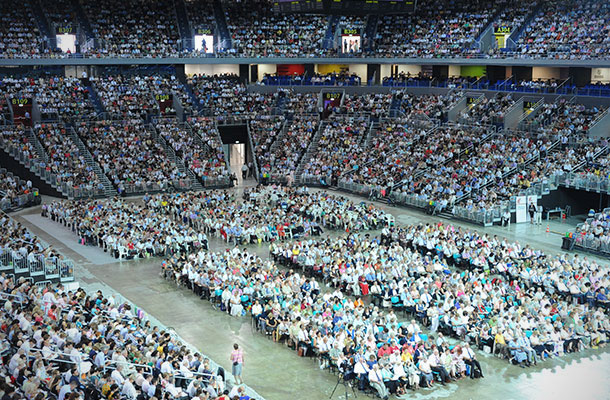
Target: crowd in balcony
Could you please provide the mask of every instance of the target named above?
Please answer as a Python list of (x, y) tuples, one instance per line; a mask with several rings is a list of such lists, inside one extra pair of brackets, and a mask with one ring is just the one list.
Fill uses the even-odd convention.
[(410, 14), (383, 15), (379, 22), (375, 39), (375, 52), (377, 56), (388, 57), (416, 57), (427, 58), (465, 56), (478, 53), (475, 41), (478, 36), (491, 20), (497, 10), (501, 9), (504, 5), (486, 1), (468, 2), (460, 1), (449, 4), (441, 1), (434, 1), (423, 4), (418, 4), (416, 13)]
[(68, 122), (79, 119), (95, 119), (97, 115), (91, 102), (89, 91), (78, 78), (68, 78), (54, 75), (47, 77), (26, 77), (18, 78), (4, 77), (0, 82), (3, 91), (11, 97), (36, 99), (42, 119), (55, 121), (60, 120)]
[(54, 119), (52, 115), (57, 115), (61, 121), (70, 122), (74, 120), (92, 120), (97, 118), (96, 112), (91, 102), (89, 91), (78, 78), (65, 78), (55, 76), (47, 79), (41, 78), (36, 81), (36, 98), (41, 114), (42, 119)]
[(130, 304), (117, 302), (114, 296), (105, 297), (101, 291), (88, 293), (81, 288), (69, 292), (63, 285), (35, 285), (24, 279), (3, 278), (1, 283), (5, 291), (13, 295), (3, 300), (0, 321), (7, 327), (3, 333), (2, 374), (8, 378), (2, 381), (0, 389), (7, 400), (25, 399), (40, 400), (52, 398), (63, 400), (79, 400), (104, 399), (170, 398), (227, 400), (233, 391), (247, 400), (242, 387), (229, 391), (226, 387), (224, 371), (214, 367), (208, 358), (190, 349), (171, 332), (152, 324), (143, 312)]
[(7, 0), (0, 3), (0, 58), (11, 58), (15, 59), (38, 58), (43, 52), (43, 39), (37, 27), (28, 1)]
[(474, 103), (467, 105), (466, 109), (462, 111), (460, 118), (473, 124), (482, 125), (502, 124), (506, 112), (515, 102), (512, 94), (498, 93), (491, 97), (482, 96), (480, 99), (475, 100)]
[(361, 78), (355, 73), (351, 73), (344, 71), (346, 72), (333, 73), (315, 73), (311, 76), (304, 74), (285, 75), (265, 74), (260, 83), (264, 85), (284, 85), (307, 86), (361, 86)]
[(186, 166), (196, 174), (201, 179), (215, 178), (227, 176), (228, 172), (223, 158), (222, 145), (218, 143), (218, 133), (213, 121), (202, 117), (189, 119), (190, 126), (186, 126), (174, 119), (159, 120), (154, 126), (157, 131), (167, 142), (173, 149), (178, 157), (183, 160)]
[(404, 177), (418, 168), (418, 161), (408, 166), (406, 162), (412, 162), (413, 158), (407, 156), (413, 143), (419, 141), (419, 138), (424, 136), (425, 132), (413, 128), (405, 121), (384, 122), (374, 134), (368, 145), (363, 146), (362, 150), (354, 154), (352, 158), (344, 167), (341, 178), (342, 183), (366, 185), (383, 195), (388, 188), (393, 187), (395, 183), (401, 182)]
[(73, 3), (69, 0), (55, 0), (51, 2), (40, 2), (41, 9), (52, 27), (55, 23), (59, 27), (73, 26), (79, 22), (73, 7)]
[(158, 105), (150, 88), (146, 81), (148, 77), (134, 76), (126, 76), (118, 75), (116, 76), (110, 76), (91, 78), (92, 83), (94, 84), (106, 112), (114, 119), (146, 119), (149, 114), (158, 114)]
[(425, 120), (427, 118), (443, 122), (447, 120), (447, 112), (464, 96), (462, 91), (457, 90), (445, 95), (423, 95), (417, 96), (401, 91), (395, 92), (394, 97), (395, 101), (400, 103), (398, 109), (402, 112), (401, 116), (413, 119)]
[(187, 9), (188, 17), (191, 27), (196, 35), (198, 29), (210, 29), (213, 33), (216, 27), (216, 22), (214, 16), (214, 5), (212, 0), (185, 0), (184, 3)]
[(262, 168), (263, 166), (268, 170), (270, 166), (271, 148), (281, 131), (285, 122), (285, 116), (260, 116), (257, 118), (249, 121), (250, 133), (252, 140), (255, 154), (258, 165)]
[(71, 137), (68, 131), (68, 128), (63, 125), (55, 123), (44, 123), (35, 125), (33, 129), (46, 154), (48, 162), (42, 164), (42, 166), (47, 173), (55, 175), (57, 184), (63, 184), (73, 188), (80, 188), (95, 189), (103, 186), (100, 181), (92, 166), (87, 162), (86, 157)]
[(319, 100), (319, 93), (315, 92), (311, 93), (305, 93), (290, 91), (285, 91), (279, 101), (281, 101), (283, 109), (291, 114), (317, 114), (319, 110), (318, 104)]
[(166, 190), (172, 185), (174, 181), (186, 178), (173, 161), (168, 158), (163, 147), (154, 136), (152, 131), (146, 128), (143, 122), (138, 120), (126, 120), (118, 122), (105, 121), (87, 124), (83, 123), (77, 127), (77, 132), (105, 174), (121, 193), (154, 190)]
[[(509, 28), (509, 34), (511, 34), (523, 27), (523, 25), (528, 17), (537, 6), (537, 1), (518, 4), (514, 4), (500, 10), (500, 12), (493, 24), (494, 28), (503, 29)], [(509, 43), (505, 42), (505, 49)]]
[(159, 96), (177, 96), (182, 106), (187, 113), (193, 113), (193, 101), (182, 84), (178, 82), (174, 76), (148, 75), (124, 75), (118, 74), (96, 77), (91, 79), (99, 95), (106, 112), (114, 119), (145, 119), (153, 115), (175, 115), (176, 111), (171, 104), (168, 109), (161, 110)]
[[(546, 109), (543, 124), (547, 126), (543, 130), (545, 134), (555, 138), (558, 135), (565, 137), (574, 137), (585, 136), (595, 120), (607, 107), (599, 106), (588, 107), (582, 104), (568, 103), (562, 100), (555, 106), (550, 106)], [(551, 112), (546, 112), (549, 108)]]
[(140, 57), (147, 58), (177, 56), (180, 50), (179, 35), (173, 2), (162, 0), (154, 0), (148, 1), (140, 0), (127, 2), (118, 0), (83, 1), (83, 7), (92, 26), (93, 32), (100, 42), (100, 48), (92, 50), (92, 54), (101, 57)]
[[(345, 27), (360, 30), (362, 43), (353, 56), (374, 55), (381, 57), (504, 57), (502, 50), (493, 48), (488, 52), (482, 52), (478, 40), (486, 27), (502, 27), (521, 32), (514, 49), (511, 42), (511, 57), (530, 58), (590, 59), (607, 57), (610, 47), (606, 23), (610, 9), (604, 0), (595, 0), (574, 5), (569, 0), (557, 0), (541, 3), (515, 4), (485, 0), (470, 2), (460, 0), (449, 4), (441, 0), (418, 4), (414, 13), (382, 15), (376, 27), (368, 26), (366, 17), (341, 15), (337, 23), (329, 27), (329, 17), (323, 14), (275, 13), (271, 0), (247, 0), (240, 2), (222, 2), (231, 42), (215, 49), (216, 56), (225, 57), (335, 57), (342, 43), (335, 43), (335, 30)], [(181, 32), (174, 3), (166, 0), (123, 2), (116, 0), (102, 0), (98, 2), (83, 0), (82, 5), (96, 41), (96, 48), (83, 47), (79, 51), (90, 57), (146, 58), (196, 56), (182, 40), (181, 36), (190, 30), (209, 29), (217, 36), (224, 25), (215, 20), (213, 2), (186, 1), (186, 20), (179, 23), (188, 24), (189, 30)], [(54, 54), (47, 37), (38, 30), (31, 6), (21, 7), (21, 3), (11, 0), (2, 3), (3, 28), (0, 32), (0, 58), (29, 58), (74, 56), (70, 53)], [(42, 2), (42, 11), (51, 25), (82, 24), (71, 2)], [(535, 9), (538, 14), (530, 19)], [(375, 31), (375, 37), (366, 37)]]
[(204, 74), (199, 75), (194, 75), (188, 78), (188, 83), (193, 89), (193, 91), (199, 102), (199, 106), (208, 110), (213, 115), (218, 115), (244, 113), (246, 109), (241, 98), (246, 95), (246, 87), (239, 80), (239, 76), (232, 74), (225, 74), (209, 76)]
[(8, 151), (9, 153), (17, 156), (28, 164), (40, 162), (39, 156), (36, 149), (35, 144), (29, 136), (24, 125), (8, 125), (0, 127), (0, 140), (4, 149)]
[(606, 1), (598, 0), (576, 3), (568, 1), (559, 0), (551, 2), (545, 2), (540, 12), (525, 29), (518, 42), (518, 50), (524, 55), (539, 58), (580, 59), (605, 58), (610, 54), (610, 39), (608, 33), (608, 20), (610, 16), (610, 6)]
[(315, 116), (305, 116), (296, 115), (287, 127), (285, 132), (279, 135), (270, 151), (268, 162), (258, 166), (264, 171), (285, 176), (293, 174), (317, 131), (319, 123), (319, 117)]
[(223, 4), (232, 41), (232, 48), (225, 51), (230, 55), (241, 57), (291, 57), (318, 56), (324, 53), (322, 42), (326, 32), (327, 22), (326, 16), (306, 14), (289, 14), (273, 13), (272, 8), (272, 2), (268, 0), (248, 0), (237, 3), (233, 2), (227, 2)]
[(345, 169), (351, 158), (356, 157), (362, 152), (366, 152), (365, 143), (370, 127), (370, 121), (365, 118), (351, 118), (340, 118), (328, 122), (321, 133), (315, 151), (307, 161), (303, 169), (303, 175), (306, 177), (317, 177), (324, 179), (327, 177), (339, 174)]
[(332, 108), (335, 114), (368, 113), (373, 117), (378, 118), (388, 113), (393, 97), (391, 93), (376, 93), (354, 94), (345, 93), (341, 106)]

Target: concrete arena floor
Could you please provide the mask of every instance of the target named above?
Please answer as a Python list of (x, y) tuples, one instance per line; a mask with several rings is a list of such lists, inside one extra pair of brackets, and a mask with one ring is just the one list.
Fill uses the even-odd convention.
[[(243, 346), (245, 354), (244, 381), (268, 400), (299, 399), (324, 399), (329, 397), (337, 381), (335, 376), (320, 369), (313, 359), (298, 357), (295, 352), (266, 338), (253, 330), (249, 318), (235, 318), (212, 308), (209, 302), (200, 300), (189, 290), (177, 287), (160, 276), (160, 258), (119, 262), (97, 248), (81, 246), (76, 241), (76, 237), (62, 226), (40, 216), (40, 206), (22, 211), (12, 215), (36, 234), (75, 261), (78, 266), (75, 272), (77, 280), (87, 284), (103, 283), (111, 287), (166, 325), (173, 328), (187, 341), (228, 370), (231, 364), (228, 359), (232, 344), (236, 342)], [(551, 399), (555, 400), (570, 399), (610, 399), (610, 351), (606, 348), (584, 352), (546, 361), (535, 367), (523, 369), (481, 352), (477, 353), (486, 378), (478, 380), (465, 379), (451, 384), (410, 392), (402, 398), (417, 399)], [(541, 226), (533, 226), (529, 224), (513, 225), (509, 228), (491, 227), (484, 231), (525, 243), (552, 253), (560, 252), (561, 238), (559, 234), (546, 233), (546, 223)], [(440, 221), (415, 211), (392, 207), (386, 209), (395, 215), (399, 224)], [(550, 222), (550, 230), (563, 233), (576, 223)], [(249, 246), (249, 250), (263, 257), (268, 257), (268, 245)], [(211, 237), (211, 250), (221, 250), (228, 246), (223, 242)], [(345, 398), (345, 390), (340, 385), (333, 398)], [(467, 224), (455, 223), (469, 228), (484, 229)], [(244, 185), (240, 180), (237, 192), (243, 191)], [(357, 397), (366, 397), (363, 393), (357, 392)], [(348, 397), (354, 398), (350, 390)]]

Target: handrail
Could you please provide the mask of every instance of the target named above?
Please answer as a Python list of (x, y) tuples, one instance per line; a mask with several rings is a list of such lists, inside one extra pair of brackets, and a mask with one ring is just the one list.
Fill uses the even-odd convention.
[(558, 93), (562, 86), (563, 86), (569, 81), (573, 78), (569, 77), (562, 81), (555, 89), (555, 93)]
[[(254, 145), (251, 132), (250, 123), (252, 121), (248, 121), (248, 123), (246, 124), (248, 140), (252, 159), (252, 163), (254, 167), (254, 176), (256, 181), (260, 180), (259, 179), (259, 172), (258, 161), (256, 155), (257, 154)], [(252, 171), (249, 172), (252, 173)]]
[(23, 301), (20, 296), (12, 294), (13, 293), (4, 292), (0, 292), (0, 298), (14, 298), (17, 303), (23, 304)]
[(600, 112), (596, 118), (594, 119), (590, 125), (589, 130), (595, 126), (598, 123), (605, 117), (610, 113), (610, 108), (606, 108), (601, 114)]
[[(119, 366), (125, 366), (134, 368), (141, 368), (147, 370), (142, 372), (144, 374), (153, 375), (153, 369), (150, 365), (133, 363), (126, 361), (110, 360), (106, 360), (106, 364), (102, 367), (104, 371), (108, 368), (111, 369), (117, 369), (109, 367), (112, 365)], [(78, 365), (80, 364), (71, 360), (72, 354), (53, 350), (49, 350), (48, 352), (55, 355), (64, 357), (60, 359), (52, 359), (53, 362), (65, 363)], [(90, 359), (88, 355), (84, 354), (79, 351), (79, 355), (83, 357), (83, 362), (89, 362)], [(39, 352), (42, 356), (43, 349), (34, 348), (30, 348), (27, 352)]]

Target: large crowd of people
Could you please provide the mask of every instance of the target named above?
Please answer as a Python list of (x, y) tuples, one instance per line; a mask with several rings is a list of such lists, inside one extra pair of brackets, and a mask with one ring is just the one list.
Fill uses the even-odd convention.
[[(607, 343), (610, 323), (605, 312), (610, 281), (607, 270), (595, 262), (575, 256), (551, 256), (518, 243), (440, 223), (435, 225), (419, 225), (385, 228), (379, 238), (355, 233), (347, 236), (272, 243), (270, 250), (275, 261), (290, 269), (282, 269), (237, 247), (230, 251), (173, 257), (163, 263), (165, 277), (191, 287), (196, 294), (220, 306), (220, 310), (235, 316), (250, 313), (257, 329), (278, 341), (285, 341), (304, 355), (316, 355), (322, 368), (335, 368), (355, 378), (360, 388), (372, 387), (383, 399), (390, 393), (402, 394), (407, 387), (429, 386), (434, 382), (444, 383), (464, 376), (483, 377), (484, 373), (473, 349), (486, 350), (523, 367), (591, 347), (596, 348)], [(416, 317), (409, 323), (399, 323), (395, 311), (403, 310)], [(360, 296), (372, 296), (373, 303), (365, 307)], [(446, 335), (460, 340), (458, 345), (449, 346)], [(332, 286), (329, 291), (321, 291), (322, 280)], [(424, 334), (422, 327), (431, 330), (429, 335)]]
[(538, 58), (586, 59), (595, 58), (606, 58), (610, 53), (610, 40), (608, 36), (607, 22), (610, 17), (610, 7), (607, 2), (597, 0), (577, 3), (561, 0), (546, 3), (540, 12), (525, 29), (518, 42), (518, 51), (525, 55)]
[(303, 175), (306, 177), (326, 177), (336, 175), (342, 172), (351, 158), (356, 157), (362, 152), (366, 152), (365, 144), (364, 142), (370, 129), (371, 121), (367, 118), (354, 118), (350, 117), (344, 118), (339, 117), (328, 122), (321, 133), (318, 141), (316, 150), (307, 161), (303, 169)]
[(93, 105), (90, 100), (90, 95), (89, 91), (78, 78), (65, 78), (56, 76), (46, 79), (40, 78), (36, 83), (36, 98), (41, 114), (43, 120), (58, 120), (69, 122), (76, 120), (92, 120), (97, 118), (97, 114)]
[(38, 140), (43, 147), (46, 153), (48, 162), (43, 165), (47, 172), (57, 177), (57, 183), (64, 183), (71, 187), (85, 187), (91, 189), (99, 187), (101, 184), (100, 180), (93, 168), (87, 161), (85, 156), (74, 141), (70, 136), (65, 125), (55, 124), (41, 124), (37, 125), (33, 128)]
[(391, 219), (384, 211), (365, 203), (357, 204), (344, 197), (321, 192), (309, 192), (307, 188), (293, 189), (276, 186), (266, 186), (245, 191), (243, 202), (227, 191), (214, 191), (206, 193), (196, 193), (192, 192), (154, 195), (145, 195), (143, 205), (118, 199), (107, 201), (75, 201), (55, 202), (43, 206), (42, 215), (66, 226), (77, 234), (82, 244), (96, 245), (120, 259), (167, 255), (174, 253), (188, 254), (202, 247), (207, 249), (207, 235), (212, 235), (237, 245), (243, 243), (259, 243), (298, 237), (318, 235), (326, 228), (354, 231), (377, 229), (388, 224)]
[(42, 46), (43, 41), (29, 6), (29, 1), (7, 0), (0, 3), (0, 19), (1, 23), (0, 32), (0, 58), (15, 58), (22, 59), (39, 57), (43, 50)]
[(232, 41), (232, 48), (225, 51), (232, 56), (243, 57), (286, 57), (319, 56), (325, 52), (322, 43), (326, 32), (327, 20), (325, 16), (308, 14), (280, 14), (272, 12), (272, 3), (267, 0), (249, 0), (238, 3), (228, 2), (223, 4)]
[(491, 20), (495, 13), (507, 3), (502, 2), (496, 3), (487, 1), (467, 2), (453, 2), (449, 4), (442, 1), (431, 1), (431, 2), (417, 4), (417, 12), (413, 14), (384, 15), (379, 23), (375, 40), (375, 55), (384, 57), (418, 57), (422, 58), (445, 57), (451, 57), (479, 53), (475, 40)]
[(90, 51), (100, 57), (143, 57), (147, 58), (175, 56), (180, 52), (179, 36), (173, 2), (164, 0), (143, 1), (141, 0), (126, 2), (118, 0), (102, 0), (93, 2), (83, 2), (83, 7), (91, 24), (94, 34), (100, 42), (100, 47)]
[(64, 225), (76, 234), (81, 244), (97, 246), (117, 259), (126, 259), (143, 258), (178, 253), (185, 253), (201, 247), (207, 248), (207, 236), (202, 232), (198, 232), (178, 221), (174, 221), (167, 215), (158, 212), (151, 208), (125, 201), (119, 198), (102, 201), (56, 201), (43, 205), (41, 214), (56, 222)]
[(496, 95), (490, 98), (484, 96), (473, 103), (468, 105), (465, 110), (464, 109), (459, 117), (470, 124), (491, 125), (498, 125), (502, 126), (504, 121), (504, 116), (506, 112), (515, 102), (512, 94), (498, 93)]
[[(344, 182), (368, 185), (379, 193), (389, 196), (395, 183), (404, 185), (396, 190), (395, 194), (411, 193), (421, 196), (426, 200), (429, 193), (434, 192), (435, 182), (428, 179), (421, 179), (423, 173), (429, 169), (442, 168), (446, 165), (459, 160), (461, 153), (487, 135), (484, 128), (460, 126), (443, 126), (428, 131), (411, 127), (408, 121), (401, 120), (391, 121), (382, 124), (376, 135), (370, 143), (375, 146), (370, 152), (368, 148), (363, 152), (373, 159), (368, 163), (364, 160), (354, 163), (351, 168), (351, 172), (342, 178)], [(389, 141), (383, 139), (389, 136), (395, 140)]]
[[(224, 19), (216, 21), (213, 1), (186, 1), (186, 16), (170, 0), (140, 1), (127, 3), (116, 0), (82, 1), (86, 21), (82, 22), (73, 3), (65, 0), (61, 2), (42, 3), (41, 10), (50, 26), (91, 26), (96, 46), (79, 42), (85, 37), (79, 33), (76, 52), (90, 57), (149, 58), (186, 56), (192, 57), (207, 56), (204, 52), (194, 52), (189, 42), (194, 38), (182, 37), (189, 32), (195, 34), (202, 28), (219, 39), (225, 39), (227, 27), (230, 42), (205, 44), (213, 47), (216, 57), (333, 57), (348, 53), (351, 57), (375, 56), (380, 57), (487, 57), (591, 59), (608, 57), (609, 45), (606, 22), (610, 11), (603, 0), (595, 0), (575, 5), (569, 0), (557, 0), (541, 3), (516, 4), (507, 1), (493, 2), (482, 0), (471, 2), (463, 0), (448, 3), (441, 0), (417, 4), (415, 12), (383, 15), (374, 27), (365, 16), (342, 15), (334, 21), (327, 14), (276, 12), (271, 0), (250, 0), (239, 2), (223, 2)], [(0, 34), (0, 58), (75, 57), (71, 52), (64, 53), (50, 47), (51, 41), (39, 31), (32, 10), (39, 5), (35, 3), (23, 7), (12, 0), (3, 2), (3, 30)], [(493, 46), (485, 52), (477, 41), (488, 26), (505, 28), (517, 33), (517, 40), (500, 48)], [(357, 29), (362, 38), (358, 45), (345, 48), (335, 31), (342, 28)]]
[(284, 132), (280, 133), (269, 150), (269, 158), (266, 162), (259, 166), (262, 170), (272, 174), (287, 176), (293, 174), (299, 164), (318, 128), (320, 122), (318, 116), (296, 115), (288, 124)]
[(179, 101), (186, 112), (192, 114), (193, 110), (192, 100), (181, 83), (173, 76), (149, 75), (112, 75), (96, 77), (91, 79), (95, 86), (105, 110), (111, 119), (146, 119), (152, 115), (175, 115), (176, 111), (172, 105), (161, 110), (161, 100), (166, 98), (173, 100), (173, 96), (177, 96)]
[(105, 174), (121, 193), (132, 192), (144, 192), (148, 190), (161, 190), (168, 189), (175, 181), (188, 178), (180, 171), (175, 163), (169, 158), (160, 142), (155, 138), (153, 132), (145, 126), (142, 120), (133, 119), (121, 121), (105, 121), (90, 123), (83, 123), (77, 126), (77, 132)]
[[(379, 238), (371, 239), (360, 235), (316, 241), (312, 240), (272, 245), (272, 253), (275, 258), (293, 269), (300, 268), (329, 282), (333, 286), (356, 296), (370, 294), (384, 307), (404, 306), (429, 325), (433, 333), (440, 331), (490, 347), (521, 362), (521, 352), (534, 350), (539, 357), (562, 354), (607, 341), (609, 319), (606, 314), (609, 277), (607, 269), (595, 262), (578, 256), (550, 256), (517, 243), (440, 223), (435, 225), (419, 225), (385, 229)], [(529, 343), (528, 349), (512, 349), (511, 341), (519, 342), (523, 335), (537, 337), (538, 343)], [(536, 360), (528, 355), (527, 361)]]
[(250, 134), (255, 150), (256, 159), (260, 169), (270, 170), (271, 166), (271, 148), (285, 124), (285, 116), (265, 116), (263, 115), (249, 121)]
[[(70, 291), (61, 285), (35, 285), (24, 279), (17, 280), (3, 276), (1, 282), (3, 291), (2, 308), (0, 319), (4, 328), (2, 334), (2, 375), (8, 378), (0, 383), (0, 390), (6, 400), (28, 399), (39, 400), (54, 398), (62, 400), (123, 399), (133, 400), (144, 397), (153, 399), (178, 398), (193, 400), (227, 400), (233, 391), (228, 390), (225, 371), (215, 367), (208, 358), (192, 350), (168, 330), (152, 324), (142, 312), (130, 304), (117, 302), (114, 296), (106, 297), (101, 292), (87, 293), (82, 288)], [(235, 388), (238, 398), (249, 399), (242, 387)]]
[(218, 133), (212, 120), (204, 117), (199, 117), (188, 120), (192, 129), (174, 119), (162, 119), (156, 122), (154, 126), (157, 131), (167, 142), (173, 149), (178, 157), (183, 160), (186, 166), (195, 173), (197, 177), (204, 181), (209, 178), (216, 178), (228, 176), (228, 171), (224, 162), (223, 154), (221, 144), (218, 143)]
[(209, 177), (218, 177), (228, 175), (228, 171), (222, 142), (217, 128), (215, 122), (211, 119), (204, 117), (197, 117), (193, 118), (189, 118), (188, 122), (194, 134), (198, 135), (204, 146), (202, 155), (200, 153), (200, 159), (204, 155), (207, 160), (201, 159), (199, 163), (192, 161), (191, 167), (198, 177), (202, 179)]

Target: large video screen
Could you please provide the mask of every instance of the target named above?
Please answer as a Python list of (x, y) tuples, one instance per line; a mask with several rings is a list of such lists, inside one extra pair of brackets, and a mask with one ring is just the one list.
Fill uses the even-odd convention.
[(360, 51), (361, 43), (361, 35), (359, 29), (351, 28), (343, 28), (341, 31), (341, 43), (342, 47), (341, 49), (342, 53), (356, 53)]
[(57, 48), (61, 49), (65, 53), (76, 53), (76, 36), (73, 34), (56, 34), (56, 44)]
[(214, 35), (206, 34), (208, 35), (194, 35), (195, 50), (202, 52), (208, 53), (209, 54), (214, 53)]

